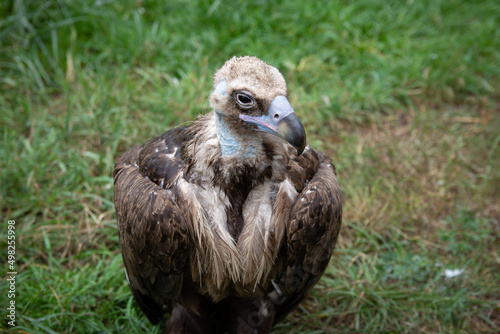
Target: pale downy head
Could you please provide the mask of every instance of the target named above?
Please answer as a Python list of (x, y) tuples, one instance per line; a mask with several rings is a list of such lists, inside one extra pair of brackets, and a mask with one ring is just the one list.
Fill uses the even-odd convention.
[(217, 116), (219, 124), (223, 124), (218, 127), (223, 154), (232, 154), (236, 152), (238, 145), (234, 145), (234, 142), (245, 142), (262, 138), (267, 138), (269, 133), (275, 136), (272, 140), (284, 140), (297, 149), (298, 154), (302, 153), (306, 145), (306, 137), (304, 127), (295, 113), (287, 98), (288, 92), (285, 80), (281, 73), (275, 68), (255, 57), (247, 56), (243, 57), (234, 57), (228, 61), (214, 74), (214, 90), (210, 96), (210, 103)]

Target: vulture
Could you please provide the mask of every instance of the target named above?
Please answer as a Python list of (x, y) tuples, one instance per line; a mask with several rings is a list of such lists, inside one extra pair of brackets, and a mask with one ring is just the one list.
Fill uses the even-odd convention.
[(231, 58), (214, 74), (214, 88), (209, 97), (211, 111), (184, 127), (176, 127), (153, 139), (124, 153), (116, 163), (114, 171), (114, 198), (121, 250), (127, 280), (136, 302), (152, 324), (158, 324), (166, 314), (165, 333), (267, 333), (300, 303), (320, 278), (328, 264), (336, 243), (342, 221), (342, 197), (333, 163), (328, 156), (307, 144), (305, 130), (289, 101), (287, 87), (283, 74), (257, 57), (245, 56)]

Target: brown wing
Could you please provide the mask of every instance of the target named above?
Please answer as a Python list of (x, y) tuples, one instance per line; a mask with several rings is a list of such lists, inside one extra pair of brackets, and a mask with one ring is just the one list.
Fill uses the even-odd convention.
[(283, 264), (281, 278), (273, 283), (276, 290), (271, 296), (276, 304), (276, 310), (275, 323), (285, 317), (299, 302), (303, 300), (309, 290), (317, 283), (327, 266), (335, 246), (342, 220), (342, 195), (336, 179), (335, 168), (329, 157), (322, 153), (313, 149), (309, 149), (296, 159), (289, 172), (290, 178), (300, 193), (292, 209), (289, 222), (286, 226), (286, 243), (282, 248)]
[(178, 299), (182, 286), (184, 269), (188, 261), (188, 251), (189, 239), (183, 211), (177, 203), (182, 203), (182, 199), (176, 198), (175, 190), (169, 190), (168, 185), (181, 174), (180, 146), (182, 129), (174, 129), (161, 136), (128, 151), (118, 160), (113, 173), (114, 181), (114, 197), (120, 240), (120, 244), (128, 281), (134, 296), (142, 310), (152, 323), (158, 323), (163, 315), (165, 304), (169, 308), (170, 301)]

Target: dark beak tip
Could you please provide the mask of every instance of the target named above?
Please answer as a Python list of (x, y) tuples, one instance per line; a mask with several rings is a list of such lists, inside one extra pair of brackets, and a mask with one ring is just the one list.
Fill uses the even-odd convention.
[(302, 138), (295, 143), (291, 143), (293, 147), (297, 150), (297, 154), (298, 156), (302, 154), (307, 144), (305, 133), (304, 131), (303, 136), (299, 137)]
[(283, 138), (297, 150), (297, 155), (300, 155), (304, 150), (307, 144), (305, 130), (302, 123), (296, 115), (297, 114), (292, 113), (283, 119), (278, 127), (278, 131)]
[(297, 147), (295, 147), (297, 151), (297, 156), (301, 155), (305, 149), (306, 145), (307, 144), (305, 140), (304, 140), (303, 144), (301, 146)]

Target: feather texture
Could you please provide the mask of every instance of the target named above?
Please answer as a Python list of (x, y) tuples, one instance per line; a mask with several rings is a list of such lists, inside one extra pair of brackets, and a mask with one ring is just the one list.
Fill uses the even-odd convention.
[[(172, 129), (140, 146), (130, 149), (117, 161), (113, 175), (115, 180), (114, 193), (121, 248), (128, 282), (138, 304), (152, 323), (158, 323), (165, 313), (171, 314), (166, 326), (167, 333), (235, 333), (243, 331), (266, 333), (298, 304), (322, 275), (333, 251), (342, 220), (342, 199), (333, 164), (326, 155), (308, 146), (299, 154), (276, 129), (278, 124), (264, 123), (269, 130), (263, 131), (248, 120), (272, 122), (269, 112), (274, 98), (286, 96), (287, 90), (283, 77), (276, 69), (253, 57), (231, 59), (216, 73), (210, 102), (214, 110), (186, 127)], [(238, 104), (236, 91), (251, 96), (244, 102), (257, 101), (249, 109)], [(221, 148), (221, 128), (232, 143), (224, 152)], [(289, 118), (292, 133), (302, 126), (296, 118)], [(301, 142), (302, 136), (299, 132), (292, 143)], [(252, 321), (256, 315), (260, 321)], [(217, 123), (223, 121), (224, 127)]]

